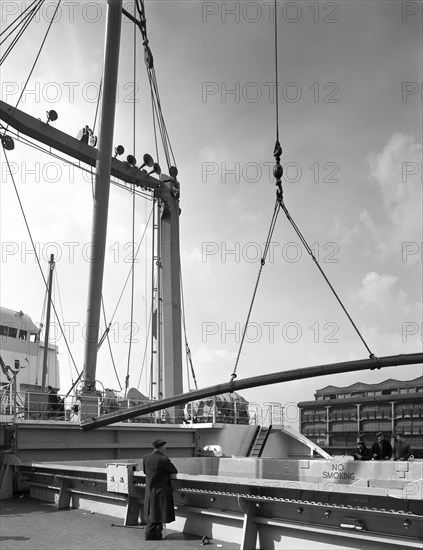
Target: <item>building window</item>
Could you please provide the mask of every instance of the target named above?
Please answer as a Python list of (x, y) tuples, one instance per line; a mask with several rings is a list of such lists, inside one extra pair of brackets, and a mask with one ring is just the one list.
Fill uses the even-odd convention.
[(324, 396), (324, 399), (327, 400), (336, 399), (336, 394), (328, 394)]

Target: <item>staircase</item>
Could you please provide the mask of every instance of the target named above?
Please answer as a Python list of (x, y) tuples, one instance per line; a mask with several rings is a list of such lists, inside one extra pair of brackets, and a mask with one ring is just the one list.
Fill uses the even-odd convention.
[(272, 426), (270, 425), (267, 427), (258, 426), (252, 443), (249, 450), (248, 455), (250, 457), (255, 457), (257, 458), (261, 456)]

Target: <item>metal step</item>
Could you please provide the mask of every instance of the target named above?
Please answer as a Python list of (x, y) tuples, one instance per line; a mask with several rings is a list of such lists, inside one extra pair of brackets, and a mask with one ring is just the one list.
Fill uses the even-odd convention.
[(271, 424), (267, 427), (258, 426), (253, 443), (249, 451), (248, 456), (253, 457), (260, 457), (262, 453), (271, 429)]

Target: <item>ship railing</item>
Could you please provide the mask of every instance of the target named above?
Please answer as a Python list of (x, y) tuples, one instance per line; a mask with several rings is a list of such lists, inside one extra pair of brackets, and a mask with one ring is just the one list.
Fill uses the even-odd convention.
[[(284, 408), (281, 403), (274, 402), (258, 403), (239, 403), (235, 401), (222, 404), (218, 407), (210, 406), (209, 410), (196, 411), (194, 403), (188, 403), (183, 411), (174, 408), (161, 410), (131, 418), (127, 422), (133, 423), (156, 424), (183, 424), (190, 426), (200, 423), (223, 424), (257, 425), (264, 426), (284, 424)], [(80, 421), (80, 402), (77, 396), (69, 396), (62, 394), (58, 394), (58, 403), (49, 403), (49, 393), (43, 390), (16, 392), (16, 401), (14, 401), (14, 394), (12, 384), (7, 384), (0, 388), (0, 421), (11, 421), (15, 419), (22, 421)], [(114, 396), (101, 395), (99, 391), (97, 410), (98, 416), (116, 411), (117, 412), (136, 406), (151, 403), (149, 399), (143, 400), (126, 399), (116, 393)]]
[(264, 426), (276, 425), (283, 426), (284, 424), (284, 406), (278, 402), (266, 402), (262, 404), (251, 402), (249, 406), (250, 424)]
[(184, 408), (184, 423), (191, 426), (195, 424), (228, 424), (247, 425), (251, 422), (247, 402), (229, 399), (223, 394), (204, 399), (187, 403)]
[(58, 395), (58, 403), (51, 403), (49, 400), (49, 393), (45, 391), (24, 391), (14, 392), (13, 387), (9, 384), (0, 388), (0, 422), (23, 421), (41, 421), (72, 420), (72, 416), (71, 403), (66, 403), (66, 395)]
[(14, 385), (14, 381), (13, 379), (2, 385), (0, 389), (0, 421), (14, 420), (22, 409), (23, 409), (24, 405), (22, 398), (19, 394), (15, 392)]

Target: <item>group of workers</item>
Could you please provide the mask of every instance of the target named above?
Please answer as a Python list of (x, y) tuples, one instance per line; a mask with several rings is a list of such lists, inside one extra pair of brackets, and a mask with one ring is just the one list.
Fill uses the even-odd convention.
[(385, 439), (383, 432), (378, 432), (376, 435), (376, 440), (373, 444), (370, 449), (366, 445), (364, 440), (361, 436), (357, 441), (356, 448), (352, 453), (355, 460), (365, 461), (370, 460), (386, 460), (407, 461), (413, 454), (410, 444), (405, 439), (403, 433), (396, 433), (394, 448), (391, 446), (390, 442)]

